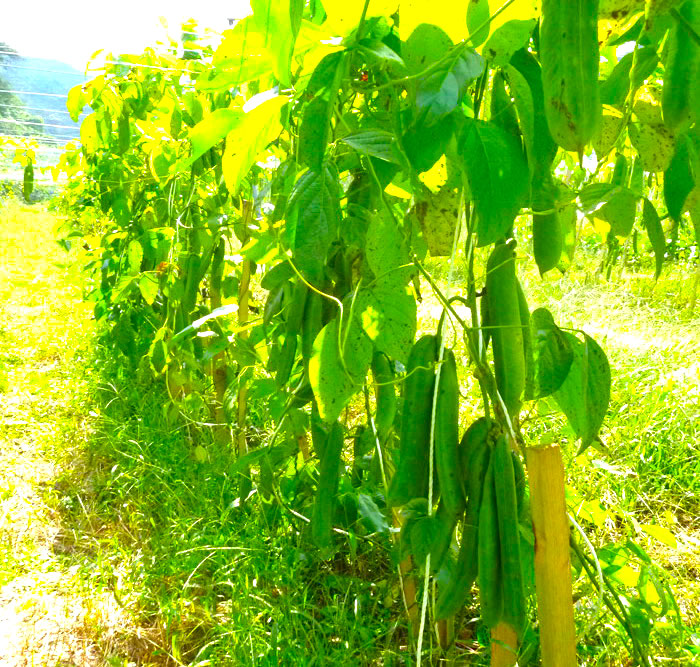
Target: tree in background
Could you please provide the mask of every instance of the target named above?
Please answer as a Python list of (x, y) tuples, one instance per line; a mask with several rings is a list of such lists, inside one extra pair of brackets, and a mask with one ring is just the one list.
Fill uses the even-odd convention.
[(42, 118), (27, 111), (25, 103), (15, 94), (1, 91), (12, 90), (12, 86), (8, 79), (3, 75), (3, 69), (7, 64), (16, 62), (21, 58), (15, 49), (0, 41), (0, 133), (13, 136), (22, 135), (40, 136), (44, 133), (41, 126), (28, 123), (43, 123)]

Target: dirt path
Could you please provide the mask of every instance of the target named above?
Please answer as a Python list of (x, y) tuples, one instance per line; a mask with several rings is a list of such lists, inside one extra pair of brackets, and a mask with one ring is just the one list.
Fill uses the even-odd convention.
[[(65, 459), (65, 452), (89, 434), (88, 372), (83, 361), (90, 344), (92, 329), (89, 308), (83, 301), (78, 276), (79, 269), (53, 241), (54, 216), (36, 206), (0, 205), (0, 666), (89, 666), (103, 664), (105, 633), (116, 619), (118, 609), (109, 596), (86, 594), (77, 564), (60, 553), (61, 529), (59, 521), (57, 483), (61, 472), (54, 462)], [(94, 638), (101, 633), (101, 647), (99, 651)]]

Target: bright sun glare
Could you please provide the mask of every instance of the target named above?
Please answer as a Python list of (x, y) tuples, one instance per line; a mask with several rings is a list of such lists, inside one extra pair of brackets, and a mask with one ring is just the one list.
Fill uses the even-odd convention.
[[(209, 0), (204, 3), (185, 2), (181, 0), (122, 0), (118, 3), (98, 3), (93, 0), (70, 0), (66, 2), (56, 2), (52, 0), (40, 0), (30, 3), (16, 2), (6, 9), (0, 27), (0, 40), (17, 50), (23, 56), (53, 59), (65, 62), (83, 71), (90, 56), (99, 49), (119, 53), (141, 52), (145, 47), (166, 39), (168, 34), (177, 38), (183, 20), (194, 18), (200, 26), (220, 31), (228, 27), (228, 19), (243, 17), (251, 12), (248, 0)], [(163, 26), (159, 17), (166, 19), (167, 33)]]

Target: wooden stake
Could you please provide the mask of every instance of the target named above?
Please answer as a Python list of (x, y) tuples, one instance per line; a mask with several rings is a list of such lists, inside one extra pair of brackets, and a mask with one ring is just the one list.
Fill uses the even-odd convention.
[(505, 623), (500, 623), (491, 631), (491, 667), (514, 667), (517, 663), (517, 654), (518, 646), (517, 635), (514, 629), (509, 625)]
[[(225, 393), (227, 386), (228, 374), (225, 353), (221, 351), (213, 357), (211, 363), (211, 373), (215, 390), (215, 400), (212, 408), (212, 416), (215, 424), (213, 431), (215, 439), (219, 442), (224, 442), (230, 438), (230, 432), (226, 424), (226, 419), (223, 406)], [(214, 252), (215, 259), (212, 263), (210, 282), (210, 308), (212, 312), (222, 305), (221, 285), (223, 277), (225, 246), (225, 242), (222, 237), (218, 242), (218, 246)]]
[(436, 633), (440, 647), (444, 652), (448, 651), (454, 642), (455, 636), (455, 619), (453, 615), (449, 617), (441, 620), (436, 623)]
[[(420, 608), (417, 599), (417, 585), (414, 576), (410, 573), (413, 568), (413, 561), (409, 554), (399, 565), (399, 569), (402, 595), (409, 622), (409, 629), (411, 636), (414, 640), (417, 638), (420, 621)], [(399, 512), (393, 508), (392, 513), (394, 526), (400, 529), (403, 525), (403, 521)], [(395, 541), (398, 542), (400, 533), (395, 533)]]
[(309, 460), (311, 456), (308, 443), (308, 434), (309, 433), (305, 432), (297, 436), (297, 440), (299, 447), (299, 449), (302, 455), (304, 462)]
[(526, 454), (530, 489), (532, 518), (535, 537), (535, 568), (541, 650), (543, 667), (576, 667), (576, 643), (571, 575), (569, 522), (566, 514), (564, 469), (560, 448), (556, 445), (528, 449)]
[[(239, 385), (237, 411), (237, 456), (242, 456), (248, 452), (246, 421), (248, 387), (246, 381), (242, 380)], [(242, 269), (238, 293), (238, 325), (243, 328), (248, 322), (251, 267), (250, 259), (244, 259), (242, 263)], [(243, 200), (243, 222), (246, 240), (253, 209), (253, 202), (249, 200)], [(248, 330), (244, 329), (238, 333), (240, 338), (248, 338)]]

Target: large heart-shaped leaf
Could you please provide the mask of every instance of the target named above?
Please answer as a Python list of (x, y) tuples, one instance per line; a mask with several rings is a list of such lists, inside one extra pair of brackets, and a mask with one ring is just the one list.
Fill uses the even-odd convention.
[(573, 359), (570, 370), (563, 384), (554, 394), (555, 399), (566, 416), (577, 438), (581, 438), (581, 448), (586, 449), (597, 436), (608, 408), (610, 398), (611, 378), (609, 362), (604, 352), (592, 338), (585, 334), (583, 343), (574, 334), (565, 333), (573, 351)]
[(396, 151), (396, 141), (394, 135), (384, 130), (376, 129), (368, 129), (348, 135), (341, 140), (358, 152), (365, 155), (401, 165), (401, 162)]
[(526, 387), (525, 396), (527, 400), (544, 397), (550, 395), (559, 389), (566, 379), (572, 365), (574, 354), (569, 339), (556, 325), (550, 312), (544, 308), (538, 308), (531, 313), (530, 319), (531, 337), (533, 349), (534, 371), (529, 379), (531, 385)]
[(296, 183), (287, 207), (287, 218), (286, 233), (294, 254), (294, 260), (314, 283), (321, 278), (328, 248), (336, 236), (340, 212), (339, 204), (340, 192), (337, 173), (331, 165), (324, 165), (320, 171), (309, 170), (302, 175)]
[(683, 212), (686, 199), (693, 189), (695, 181), (690, 156), (690, 142), (687, 136), (682, 136), (677, 140), (675, 153), (664, 175), (664, 198), (669, 215), (675, 220), (679, 220)]
[(372, 353), (372, 343), (360, 326), (357, 318), (353, 318), (339, 331), (339, 318), (335, 318), (322, 329), (314, 342), (312, 355), (309, 362), (309, 378), (322, 420), (327, 423), (334, 422), (340, 415), (351, 397), (361, 388), (371, 361)]
[(245, 114), (242, 110), (226, 109), (216, 109), (210, 114), (206, 116), (190, 130), (189, 136), (192, 148), (190, 156), (185, 162), (185, 166), (190, 165), (210, 149), (224, 139), (232, 130), (243, 122)]
[(460, 142), (460, 154), (463, 161), (462, 165), (468, 180), (477, 216), (477, 228), (478, 246), (484, 246), (501, 239), (512, 225), (528, 191), (529, 179), (527, 164), (520, 145), (515, 137), (496, 125), (484, 121), (472, 120), (464, 128)]
[(376, 349), (391, 358), (406, 363), (415, 335), (417, 311), (415, 298), (407, 289), (399, 284), (382, 282), (378, 287), (360, 290), (354, 302), (353, 309), (357, 319), (366, 335), (372, 340)]
[(222, 168), (226, 185), (231, 194), (236, 194), (243, 180), (261, 152), (274, 140), (278, 137), (282, 128), (280, 121), (280, 111), (288, 102), (288, 98), (284, 96), (275, 96), (263, 102), (258, 106), (248, 111), (236, 131), (229, 133), (226, 139), (226, 145), (222, 161)]

